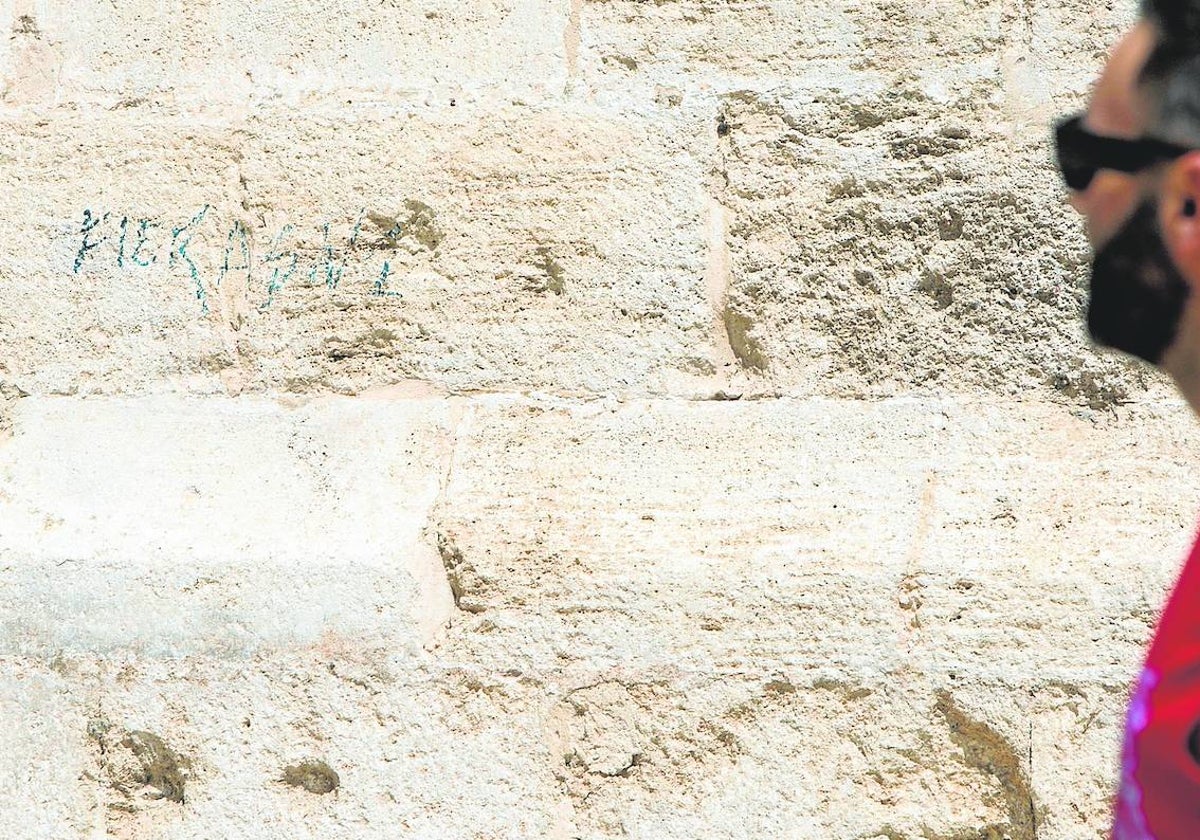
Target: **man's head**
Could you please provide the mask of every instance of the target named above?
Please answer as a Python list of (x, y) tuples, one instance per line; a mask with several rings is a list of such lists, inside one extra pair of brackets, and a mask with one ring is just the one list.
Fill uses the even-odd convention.
[(1088, 323), (1095, 340), (1158, 364), (1173, 376), (1193, 406), (1200, 410), (1200, 293), (1193, 293), (1200, 285), (1200, 152), (1189, 150), (1200, 149), (1200, 0), (1147, 0), (1143, 6), (1143, 20), (1116, 46), (1095, 87), (1089, 106), (1079, 123), (1060, 130), (1060, 151), (1064, 158), (1064, 171), (1074, 183), (1070, 202), (1083, 215), (1095, 255)]

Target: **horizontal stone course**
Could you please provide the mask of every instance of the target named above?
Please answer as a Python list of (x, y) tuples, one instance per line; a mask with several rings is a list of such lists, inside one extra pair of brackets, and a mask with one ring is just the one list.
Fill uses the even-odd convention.
[[(703, 402), (464, 398), (195, 399), (166, 396), (128, 398), (24, 398), (17, 401), (11, 438), (0, 449), (0, 514), (10, 627), (4, 650), (22, 654), (119, 649), (121, 633), (149, 655), (180, 655), (245, 643), (245, 650), (315, 638), (325, 624), (340, 632), (433, 640), (436, 626), (451, 615), (472, 660), (510, 659), (535, 670), (587, 663), (708, 670), (810, 662), (880, 674), (915, 658), (938, 671), (965, 668), (998, 675), (1024, 672), (1036, 650), (1040, 671), (1123, 666), (1137, 653), (1192, 530), (1197, 486), (1187, 456), (1188, 420), (1181, 410), (1144, 406), (1109, 415), (1042, 406), (943, 400)], [(148, 624), (115, 621), (123, 597), (148, 605), (170, 590), (171, 598), (145, 614)], [(369, 597), (384, 613), (355, 611)], [(524, 634), (522, 645), (500, 645), (511, 634)], [(321, 580), (337, 576), (324, 598)], [(271, 603), (296, 604), (282, 615)]]
[[(187, 837), (198, 823), (221, 833), (245, 830), (248, 810), (260, 836), (388, 837), (400, 826), (417, 838), (569, 836), (695, 837), (705, 824), (713, 837), (734, 838), (747, 835), (858, 837), (961, 833), (985, 826), (1012, 835), (1036, 821), (1049, 836), (1070, 836), (1079, 814), (1102, 810), (1119, 718), (1111, 691), (1091, 683), (1018, 690), (1007, 684), (940, 685), (915, 672), (885, 681), (818, 678), (784, 670), (723, 675), (611, 671), (585, 683), (524, 673), (407, 667), (385, 650), (333, 637), (318, 645), (239, 664), (208, 659), (107, 661), (63, 656), (49, 663), (5, 658), (0, 707), (18, 728), (5, 731), (0, 776), (18, 782), (0, 805), (0, 826), (15, 836), (85, 835)], [(338, 775), (334, 791), (309, 791), (285, 782), (286, 768), (319, 763)], [(164, 776), (135, 747), (155, 743), (180, 791), (180, 802), (156, 796)], [(52, 730), (59, 746), (52, 764), (27, 751)]]

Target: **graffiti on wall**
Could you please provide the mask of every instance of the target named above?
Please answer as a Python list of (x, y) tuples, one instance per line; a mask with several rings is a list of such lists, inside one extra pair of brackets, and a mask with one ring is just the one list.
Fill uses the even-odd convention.
[(232, 276), (245, 281), (261, 312), (270, 308), (281, 290), (290, 285), (319, 286), (332, 291), (349, 282), (362, 283), (373, 297), (398, 297), (390, 259), (354, 261), (355, 277), (348, 275), (352, 255), (364, 250), (364, 224), (375, 233), (369, 248), (394, 251), (406, 243), (410, 249), (435, 250), (442, 239), (432, 209), (417, 200), (405, 201), (405, 212), (393, 217), (360, 210), (348, 233), (338, 238), (328, 221), (316, 227), (315, 244), (302, 242), (299, 230), (289, 222), (261, 239), (240, 220), (223, 225), (210, 205), (203, 206), (189, 216), (172, 223), (137, 215), (84, 209), (76, 230), (77, 240), (73, 253), (72, 271), (76, 274), (100, 267), (135, 273), (165, 262), (170, 269), (182, 271), (202, 313), (208, 312), (208, 294)]

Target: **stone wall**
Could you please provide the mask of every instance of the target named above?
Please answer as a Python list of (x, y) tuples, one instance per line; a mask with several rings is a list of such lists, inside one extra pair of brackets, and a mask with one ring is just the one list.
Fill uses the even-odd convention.
[(1049, 121), (1078, 107), (1134, 2), (813, 0), (261, 0), (10, 0), (0, 3), (0, 173), (8, 206), (0, 221), (0, 830), (5, 838), (552, 838), (929, 840), (1103, 838), (1125, 697), (1160, 603), (1190, 539), (1200, 490), (1191, 417), (1156, 374), (1091, 350), (1080, 329), (1088, 250), (1050, 164)]

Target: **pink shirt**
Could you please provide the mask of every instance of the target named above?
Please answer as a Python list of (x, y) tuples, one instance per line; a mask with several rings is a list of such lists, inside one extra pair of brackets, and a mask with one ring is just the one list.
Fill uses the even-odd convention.
[(1112, 840), (1200, 840), (1200, 649), (1200, 544), (1197, 540), (1163, 612), (1128, 709), (1119, 788), (1114, 805)]

